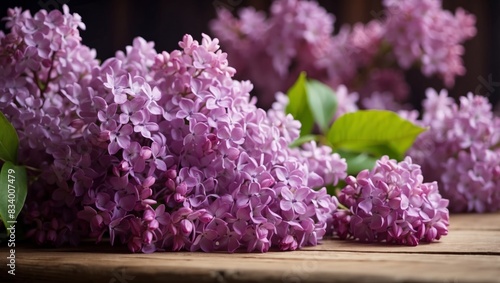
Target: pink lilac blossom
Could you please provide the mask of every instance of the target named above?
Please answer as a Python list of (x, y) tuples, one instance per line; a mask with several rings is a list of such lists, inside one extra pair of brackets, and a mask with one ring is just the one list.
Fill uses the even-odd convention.
[(306, 71), (309, 77), (325, 77), (326, 70), (315, 65), (330, 48), (330, 38), (333, 31), (334, 16), (328, 13), (314, 1), (290, 0), (279, 0), (273, 2), (267, 20), (263, 12), (258, 12), (251, 8), (243, 8), (239, 13), (239, 18), (234, 18), (228, 10), (218, 10), (218, 18), (211, 23), (211, 28), (215, 35), (220, 38), (229, 54), (231, 60), (237, 68), (239, 77), (253, 80), (258, 91), (264, 94), (259, 97), (259, 103), (268, 107), (273, 103), (274, 94), (279, 91), (286, 91), (293, 83), (302, 71)]
[(500, 152), (498, 148), (500, 141), (500, 119), (493, 114), (491, 105), (485, 97), (471, 94), (461, 97), (459, 103), (455, 103), (443, 89), (439, 94), (434, 90), (429, 88), (426, 93), (427, 98), (423, 101), (423, 116), (420, 123), (430, 129), (417, 138), (415, 143), (408, 153), (417, 162), (422, 165), (422, 169), (427, 179), (439, 181), (441, 193), (450, 200), (450, 210), (454, 212), (485, 212), (498, 211), (500, 207)]
[[(235, 251), (241, 249), (264, 252), (273, 247), (283, 250), (292, 250), (308, 245), (316, 245), (326, 232), (327, 225), (337, 207), (336, 198), (327, 194), (324, 186), (333, 185), (346, 176), (346, 162), (328, 149), (312, 144), (302, 149), (291, 149), (287, 146), (300, 135), (300, 123), (282, 111), (258, 109), (249, 93), (253, 87), (250, 82), (232, 80), (236, 70), (229, 65), (227, 55), (219, 49), (218, 40), (204, 35), (200, 43), (187, 34), (179, 44), (180, 50), (159, 53), (154, 50), (154, 44), (138, 37), (122, 52), (98, 65), (94, 52), (81, 45), (77, 27), (84, 27), (78, 15), (70, 15), (65, 5), (64, 13), (40, 11), (33, 16), (19, 9), (9, 10), (7, 25), (12, 31), (1, 37), (1, 72), (7, 79), (0, 81), (2, 96), (0, 108), (19, 130), (21, 142), (20, 162), (43, 170), (31, 187), (23, 213), (25, 222), (32, 228), (27, 234), (38, 243), (62, 244), (68, 242), (75, 244), (82, 238), (93, 238), (99, 241), (109, 236), (111, 244), (124, 244), (133, 252), (149, 252), (169, 250)], [(51, 47), (38, 46), (30, 49), (28, 42), (33, 33), (38, 37), (45, 36)], [(23, 52), (32, 57), (18, 56)]]
[(414, 246), (418, 245), (421, 241), (430, 242), (448, 234), (449, 216), (448, 207), (448, 200), (440, 196), (437, 182), (425, 183), (419, 165), (413, 163), (410, 157), (406, 157), (404, 161), (398, 162), (385, 156), (378, 160), (373, 170), (363, 170), (356, 177), (350, 176), (346, 178), (346, 185), (340, 192), (338, 196), (339, 203), (347, 208), (335, 211), (332, 224), (335, 234), (342, 239), (350, 238), (365, 242), (382, 242)]
[(347, 85), (351, 89), (361, 89), (360, 83), (359, 79), (364, 80), (367, 78), (358, 78), (360, 72), (369, 73), (364, 76), (370, 77), (369, 68), (378, 66), (371, 66), (379, 55), (384, 52), (383, 39), (385, 28), (381, 21), (372, 20), (365, 25), (358, 23), (353, 26), (343, 25), (337, 34), (331, 36), (330, 41), (330, 49), (317, 62), (318, 67), (325, 69), (327, 73), (326, 82), (330, 85), (335, 87), (341, 84)]
[[(219, 10), (217, 19), (212, 22), (211, 29), (229, 53), (233, 62), (238, 66), (238, 77), (252, 80), (256, 86), (257, 95), (264, 106), (269, 107), (276, 91), (285, 91), (291, 86), (301, 71), (306, 71), (309, 77), (319, 80), (335, 88), (341, 85), (346, 85), (350, 91), (357, 91), (360, 95), (360, 102), (364, 108), (404, 109), (409, 90), (402, 72), (411, 67), (419, 67), (425, 76), (439, 75), (448, 87), (453, 86), (455, 77), (465, 73), (461, 57), (464, 52), (463, 43), (475, 35), (475, 17), (459, 8), (455, 13), (442, 9), (441, 0), (408, 0), (400, 1), (390, 0), (384, 1), (384, 19), (375, 19), (365, 24), (343, 25), (337, 33), (333, 34), (333, 23), (335, 18), (314, 1), (296, 0), (277, 0), (272, 3), (268, 17), (252, 8), (245, 8), (240, 11), (239, 17), (233, 17), (229, 11)], [(389, 98), (377, 102), (377, 98), (371, 98), (373, 93), (383, 94)]]
[(0, 109), (8, 118), (16, 129), (20, 140), (19, 160), (24, 164), (40, 169), (39, 176), (30, 188), (25, 207), (24, 222), (34, 228), (27, 233), (39, 243), (48, 242), (58, 244), (65, 242), (78, 243), (82, 223), (77, 218), (76, 213), (82, 208), (83, 188), (93, 181), (92, 176), (98, 175), (99, 166), (90, 167), (92, 160), (98, 157), (90, 145), (82, 143), (84, 125), (88, 121), (84, 113), (79, 113), (79, 109), (85, 102), (85, 97), (93, 91), (90, 86), (93, 70), (99, 66), (94, 51), (80, 44), (79, 30), (86, 28), (78, 15), (69, 13), (68, 7), (64, 5), (63, 12), (56, 10), (49, 12), (42, 10), (32, 16), (29, 11), (23, 11), (19, 8), (9, 9), (4, 19), (11, 32), (0, 35)]
[(475, 17), (459, 8), (455, 13), (442, 9), (441, 1), (433, 0), (410, 0), (406, 1), (384, 0), (384, 5), (387, 11), (387, 18), (385, 26), (386, 32), (386, 39), (392, 47), (398, 62), (402, 68), (408, 68), (416, 62), (421, 62), (421, 72), (427, 76), (438, 74), (448, 87), (454, 86), (455, 77), (466, 73), (462, 61), (461, 56), (464, 52), (463, 42), (476, 35)]
[(359, 97), (358, 93), (354, 92), (350, 92), (345, 85), (340, 85), (334, 90), (337, 101), (337, 109), (333, 119), (336, 119), (344, 114), (352, 112), (359, 110), (357, 104)]

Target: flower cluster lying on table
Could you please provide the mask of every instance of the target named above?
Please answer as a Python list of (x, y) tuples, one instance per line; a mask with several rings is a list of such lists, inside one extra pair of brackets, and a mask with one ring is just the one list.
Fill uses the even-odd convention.
[[(225, 53), (219, 50), (218, 40), (204, 35), (200, 43), (187, 34), (179, 44), (180, 50), (158, 53), (151, 42), (136, 37), (132, 46), (99, 64), (94, 51), (81, 44), (79, 29), (85, 27), (78, 15), (69, 13), (68, 6), (62, 11), (40, 11), (33, 15), (20, 9), (9, 9), (7, 18), (8, 34), (0, 33), (0, 108), (18, 131), (20, 142), (19, 161), (40, 170), (31, 183), (22, 217), (29, 230), (28, 235), (38, 243), (77, 244), (80, 239), (90, 237), (99, 241), (108, 234), (112, 243), (126, 244), (131, 251), (151, 252), (165, 250), (235, 251), (239, 249), (264, 252), (273, 247), (283, 250), (292, 250), (308, 245), (314, 245), (333, 229), (345, 229), (347, 216), (338, 226), (337, 198), (328, 194), (324, 186), (334, 186), (346, 177), (346, 162), (329, 147), (311, 141), (298, 148), (290, 148), (289, 144), (299, 136), (300, 123), (285, 113), (279, 102), (267, 112), (255, 106), (255, 100), (250, 98), (251, 82), (232, 80), (235, 69), (229, 66)], [(377, 233), (383, 228), (395, 230), (387, 240), (407, 244), (416, 244), (420, 240), (432, 241), (447, 233), (447, 209), (434, 184), (423, 184), (419, 171), (409, 160), (398, 165), (384, 157), (379, 164), (380, 168), (402, 167), (381, 176), (376, 172), (369, 176), (359, 175), (357, 182), (361, 184), (388, 180), (377, 184), (377, 188), (393, 192), (388, 205), (382, 205), (388, 210), (398, 207), (398, 214), (388, 213), (380, 225), (350, 232), (355, 238), (381, 240), (362, 234), (370, 229)], [(357, 205), (340, 198), (354, 216), (375, 217), (382, 215), (377, 205)], [(412, 185), (392, 184), (399, 173), (404, 180), (412, 180)], [(351, 176), (342, 196), (356, 184)], [(400, 198), (397, 206), (391, 198)]]
[(239, 248), (263, 252), (274, 246), (287, 250), (315, 244), (326, 233), (327, 223), (336, 208), (336, 199), (326, 193), (326, 189), (312, 190), (330, 184), (334, 185), (346, 176), (346, 162), (325, 146), (314, 147), (306, 153), (299, 149), (291, 149), (287, 145), (298, 137), (300, 124), (284, 112), (258, 109), (250, 98), (251, 83), (231, 80), (235, 71), (228, 63), (217, 42), (204, 35), (200, 44), (187, 34), (180, 43), (181, 50), (157, 53), (151, 44), (138, 37), (125, 53), (121, 52), (99, 65), (95, 59), (95, 53), (80, 43), (78, 27), (84, 27), (78, 16), (69, 14), (66, 5), (64, 11), (38, 12), (33, 16), (18, 9), (9, 10), (7, 25), (12, 32), (1, 36), (2, 96), (0, 107), (19, 132), (22, 163), (41, 170), (41, 174), (30, 186), (24, 213), (24, 222), (35, 227), (27, 233), (38, 243), (76, 243), (82, 237), (93, 237), (99, 240), (108, 231), (112, 243), (119, 242), (127, 244), (131, 251), (152, 252), (156, 250), (224, 250), (232, 252)]
[(449, 215), (447, 207), (448, 199), (443, 199), (439, 193), (437, 182), (424, 183), (419, 164), (413, 164), (410, 157), (399, 163), (384, 156), (377, 163), (371, 171), (363, 170), (356, 177), (350, 176), (346, 178), (347, 185), (340, 191), (339, 200), (342, 205), (350, 208), (350, 210), (339, 209), (334, 215), (333, 223), (336, 228), (336, 234), (343, 239), (352, 237), (362, 241), (373, 242), (377, 241), (410, 245), (418, 245), (419, 241), (432, 241), (448, 234)]

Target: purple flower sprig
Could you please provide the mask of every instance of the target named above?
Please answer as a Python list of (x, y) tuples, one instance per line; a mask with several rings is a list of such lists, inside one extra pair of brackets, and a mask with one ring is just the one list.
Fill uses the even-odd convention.
[(448, 234), (449, 216), (448, 207), (448, 200), (441, 197), (438, 190), (437, 182), (423, 183), (423, 178), (419, 165), (412, 163), (411, 157), (407, 157), (399, 163), (385, 156), (380, 159), (372, 170), (363, 170), (356, 177), (350, 176), (346, 178), (347, 185), (341, 190), (338, 197), (340, 205), (346, 207), (335, 212), (332, 223), (335, 234), (342, 239), (350, 238), (365, 242), (380, 242), (416, 246), (422, 241), (430, 242)]

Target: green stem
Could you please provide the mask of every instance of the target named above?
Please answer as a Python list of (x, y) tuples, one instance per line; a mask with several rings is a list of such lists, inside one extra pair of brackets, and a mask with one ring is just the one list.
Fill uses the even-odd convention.
[(340, 210), (347, 210), (348, 212), (349, 208), (348, 208), (339, 202), (338, 207), (336, 207)]
[[(48, 85), (51, 80), (51, 73), (54, 67), (55, 62), (56, 52), (54, 52), (51, 57), (51, 65), (48, 71), (46, 81), (41, 85), (38, 83), (40, 89), (40, 96), (43, 97), (45, 91), (48, 87)], [(36, 78), (37, 82), (39, 82), (39, 80), (37, 76)]]
[(41, 172), (41, 170), (37, 168), (31, 166), (25, 165), (24, 166), (25, 168), (32, 171), (37, 172)]

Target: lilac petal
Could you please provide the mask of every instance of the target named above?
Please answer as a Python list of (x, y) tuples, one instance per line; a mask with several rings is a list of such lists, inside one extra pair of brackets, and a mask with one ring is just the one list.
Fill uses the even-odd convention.
[(372, 200), (370, 199), (365, 199), (358, 204), (358, 208), (362, 209), (365, 213), (369, 214), (371, 212), (372, 208)]
[(134, 131), (133, 132), (133, 128), (132, 126), (127, 124), (127, 125), (122, 126), (122, 128), (120, 130), (120, 135), (128, 136), (132, 134)]
[(163, 113), (163, 108), (162, 108), (156, 104), (156, 102), (149, 104), (148, 110), (149, 110), (151, 114), (158, 115), (162, 115)]
[(235, 143), (240, 144), (242, 144), (244, 141), (245, 133), (243, 129), (239, 127), (237, 127), (233, 129), (231, 133), (231, 137)]
[(145, 120), (145, 116), (143, 112), (144, 111), (138, 111), (134, 113), (130, 116), (130, 121), (135, 125), (137, 125), (143, 123)]
[(287, 175), (288, 173), (286, 169), (282, 167), (277, 167), (274, 172), (275, 172), (276, 176), (278, 180), (283, 181), (287, 180)]
[(290, 189), (286, 188), (288, 187), (283, 187), (281, 190), (281, 195), (282, 195), (284, 200), (293, 200), (294, 198), (294, 196)]
[(240, 246), (241, 245), (239, 241), (236, 237), (236, 235), (234, 235), (230, 237), (228, 241), (228, 252), (232, 253), (237, 250)]
[(129, 147), (131, 142), (130, 141), (130, 137), (126, 136), (120, 136), (118, 137), (117, 138), (117, 144), (118, 144), (120, 148), (125, 149)]
[(248, 225), (246, 221), (240, 220), (233, 223), (233, 229), (236, 233), (240, 235), (244, 235), (246, 231), (247, 225)]
[(119, 206), (125, 210), (128, 211), (132, 211), (136, 204), (137, 200), (136, 196), (132, 195), (127, 195), (125, 196), (120, 198), (119, 201)]
[(146, 164), (145, 160), (141, 158), (138, 158), (134, 161), (133, 166), (134, 170), (136, 173), (140, 173), (143, 172), (146, 166)]
[[(293, 187), (298, 187), (303, 184), (302, 183), (303, 181), (301, 177), (295, 175), (291, 175), (288, 180), (288, 184)], [(313, 176), (308, 176), (311, 177)]]
[(113, 187), (116, 190), (125, 188), (128, 185), (129, 181), (129, 175), (127, 174), (119, 177), (111, 177), (110, 179), (110, 183)]
[(211, 241), (215, 240), (218, 236), (218, 233), (214, 230), (208, 229), (204, 231), (204, 238), (205, 238)]
[(157, 159), (156, 161), (155, 159), (155, 164), (157, 169), (161, 171), (167, 171), (167, 166), (165, 162), (163, 160)]
[(410, 203), (410, 201), (406, 195), (402, 194), (401, 197), (400, 209), (405, 210), (409, 207)]
[(290, 201), (285, 200), (281, 200), (280, 203), (280, 208), (285, 211), (288, 211), (292, 209), (292, 202)]
[(247, 206), (249, 202), (249, 198), (245, 196), (241, 196), (236, 199), (236, 206), (239, 207), (243, 207)]
[(118, 104), (122, 104), (126, 102), (127, 100), (127, 95), (124, 93), (118, 93), (114, 95), (114, 102)]
[(85, 206), (83, 210), (82, 210), (77, 213), (77, 217), (80, 219), (82, 219), (88, 222), (90, 222), (93, 217), (97, 214), (96, 209), (95, 211), (92, 207), (86, 206)]
[(302, 188), (297, 189), (295, 196), (295, 198), (297, 201), (301, 201), (305, 199), (309, 194), (311, 192), (310, 189), (309, 189), (305, 187), (300, 187)]
[(376, 230), (382, 229), (384, 226), (385, 222), (383, 217), (377, 214), (376, 214), (371, 218), (370, 227), (371, 229)]
[(110, 155), (114, 155), (115, 154), (121, 149), (117, 142), (111, 142), (108, 146), (108, 152)]
[(301, 202), (297, 202), (293, 203), (293, 208), (295, 212), (302, 215), (303, 213), (304, 215), (307, 210), (307, 208), (305, 204)]
[(200, 247), (203, 251), (209, 253), (207, 252), (212, 252), (214, 249), (214, 243), (211, 239), (203, 238), (200, 241)]

